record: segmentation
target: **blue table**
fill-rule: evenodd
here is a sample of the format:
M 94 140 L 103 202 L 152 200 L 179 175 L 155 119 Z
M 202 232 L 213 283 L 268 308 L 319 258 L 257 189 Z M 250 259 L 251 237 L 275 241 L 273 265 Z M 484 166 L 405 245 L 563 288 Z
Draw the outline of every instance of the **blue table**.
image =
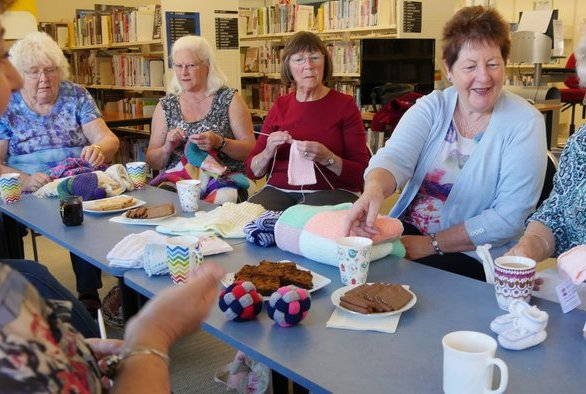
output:
M 243 264 L 254 264 L 263 259 L 275 261 L 287 259 L 332 279 L 332 283 L 312 294 L 312 307 L 307 317 L 300 325 L 290 328 L 280 328 L 271 321 L 264 310 L 257 320 L 244 323 L 227 322 L 219 308 L 214 307 L 203 329 L 313 392 L 355 393 L 359 391 L 371 393 L 395 392 L 400 393 L 439 393 L 442 386 L 442 353 L 441 338 L 449 332 L 459 330 L 475 330 L 497 337 L 489 331 L 489 322 L 503 312 L 497 307 L 493 287 L 485 283 L 395 258 L 388 258 L 372 263 L 369 273 L 369 281 L 388 281 L 410 285 L 418 298 L 417 305 L 401 316 L 396 334 L 330 329 L 324 326 L 335 308 L 330 300 L 331 292 L 342 286 L 337 268 L 317 263 L 274 248 L 265 249 L 249 244 L 240 244 L 232 253 L 210 257 L 205 261 L 214 261 L 229 272 L 234 272 Z M 543 344 L 523 351 L 508 351 L 499 347 L 496 354 L 507 363 L 509 370 L 509 393 L 583 393 L 586 387 L 586 342 L 582 336 L 582 329 L 586 320 L 586 312 L 577 310 L 564 315 L 557 304 L 545 300 L 534 298 L 532 302 L 549 313 L 548 338 Z M 147 278 L 143 270 L 131 270 L 124 273 L 125 284 L 150 298 L 171 284 L 170 277 Z

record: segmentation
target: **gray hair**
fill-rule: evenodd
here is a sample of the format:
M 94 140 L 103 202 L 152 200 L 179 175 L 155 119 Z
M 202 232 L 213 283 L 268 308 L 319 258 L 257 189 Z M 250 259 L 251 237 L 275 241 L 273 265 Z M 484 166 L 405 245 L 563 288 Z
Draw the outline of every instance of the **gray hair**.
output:
M 204 38 L 199 36 L 189 35 L 180 38 L 175 41 L 172 47 L 171 54 L 172 60 L 177 52 L 181 50 L 187 50 L 207 64 L 209 70 L 207 77 L 207 86 L 206 95 L 212 95 L 220 88 L 227 85 L 228 80 L 226 76 L 220 69 L 218 65 L 213 52 L 208 41 Z M 174 71 L 168 92 L 178 94 L 184 91 L 177 79 L 176 73 Z
M 60 80 L 68 79 L 70 74 L 69 64 L 61 49 L 55 41 L 47 34 L 43 32 L 32 32 L 14 44 L 11 48 L 9 52 L 11 62 L 22 76 L 24 72 L 32 67 L 36 67 L 43 63 L 49 63 L 56 67 L 59 71 Z
M 579 43 L 575 50 L 574 54 L 576 59 L 576 72 L 578 76 L 580 82 L 580 86 L 586 87 L 586 31 L 582 35 Z

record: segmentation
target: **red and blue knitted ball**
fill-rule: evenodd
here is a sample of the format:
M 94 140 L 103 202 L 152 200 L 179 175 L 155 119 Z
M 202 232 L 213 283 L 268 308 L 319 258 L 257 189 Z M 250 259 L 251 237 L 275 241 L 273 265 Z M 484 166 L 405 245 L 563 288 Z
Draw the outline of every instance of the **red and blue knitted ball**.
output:
M 271 295 L 267 308 L 269 317 L 282 327 L 289 327 L 297 324 L 305 318 L 311 305 L 311 299 L 308 291 L 293 285 L 281 287 Z
M 262 298 L 257 292 L 253 283 L 248 281 L 238 281 L 229 286 L 220 293 L 219 298 L 219 306 L 227 319 L 240 322 L 254 319 L 261 311 L 263 302 Z

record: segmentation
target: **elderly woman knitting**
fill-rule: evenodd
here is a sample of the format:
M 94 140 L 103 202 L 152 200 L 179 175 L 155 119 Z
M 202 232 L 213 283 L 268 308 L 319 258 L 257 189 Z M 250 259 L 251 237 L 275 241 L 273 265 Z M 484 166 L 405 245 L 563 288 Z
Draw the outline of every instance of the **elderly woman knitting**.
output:
M 65 80 L 69 77 L 69 66 L 63 52 L 51 37 L 41 32 L 34 32 L 19 41 L 10 49 L 10 60 L 23 77 L 24 81 L 23 87 L 12 95 L 7 111 L 0 119 L 0 172 L 20 172 L 24 191 L 34 192 L 52 180 L 47 172 L 69 158 L 78 158 L 83 160 L 79 165 L 88 165 L 91 169 L 111 161 L 119 145 L 119 140 L 107 127 L 93 99 L 87 90 L 81 86 Z

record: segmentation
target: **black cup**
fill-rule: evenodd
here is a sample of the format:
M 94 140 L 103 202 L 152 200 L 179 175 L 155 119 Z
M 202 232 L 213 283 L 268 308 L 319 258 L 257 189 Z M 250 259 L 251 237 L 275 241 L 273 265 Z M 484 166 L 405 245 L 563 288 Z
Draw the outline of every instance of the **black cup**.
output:
M 60 201 L 60 212 L 63 224 L 70 226 L 75 226 L 83 224 L 83 209 L 82 202 L 83 200 L 81 196 L 65 196 Z

